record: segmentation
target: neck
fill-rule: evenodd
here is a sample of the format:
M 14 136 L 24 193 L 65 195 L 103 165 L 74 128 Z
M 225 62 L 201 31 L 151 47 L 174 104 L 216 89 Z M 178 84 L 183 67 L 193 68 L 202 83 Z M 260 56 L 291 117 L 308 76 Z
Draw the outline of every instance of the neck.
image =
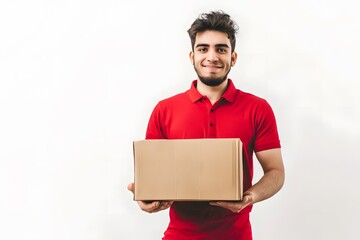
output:
M 226 80 L 218 86 L 208 86 L 203 83 L 199 80 L 197 80 L 197 89 L 200 94 L 207 97 L 210 101 L 213 104 L 220 99 L 223 94 L 225 91 L 228 85 L 228 79 Z

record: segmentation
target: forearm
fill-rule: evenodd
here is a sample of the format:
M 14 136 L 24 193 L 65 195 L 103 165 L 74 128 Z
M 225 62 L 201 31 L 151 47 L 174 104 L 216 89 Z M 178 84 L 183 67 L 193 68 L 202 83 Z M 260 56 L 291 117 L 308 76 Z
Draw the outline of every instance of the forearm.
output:
M 274 195 L 280 190 L 284 183 L 285 174 L 283 162 L 282 163 L 281 148 L 273 149 L 258 152 L 255 154 L 260 163 L 264 172 L 264 174 L 260 180 L 245 192 L 243 198 L 241 202 L 234 202 L 222 201 L 210 202 L 211 205 L 222 207 L 230 210 L 234 212 L 239 212 L 246 207 L 252 204 L 259 202 L 268 198 Z
M 275 169 L 267 171 L 260 180 L 244 193 L 244 195 L 251 195 L 252 197 L 253 203 L 259 202 L 271 197 L 277 193 L 282 187 L 284 183 L 285 176 L 284 171 L 283 169 Z

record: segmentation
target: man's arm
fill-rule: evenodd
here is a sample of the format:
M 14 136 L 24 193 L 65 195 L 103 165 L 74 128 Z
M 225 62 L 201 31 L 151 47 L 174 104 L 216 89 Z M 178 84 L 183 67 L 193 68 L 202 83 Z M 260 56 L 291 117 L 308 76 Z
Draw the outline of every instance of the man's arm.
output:
M 173 202 L 171 201 L 155 201 L 149 202 L 141 201 L 137 201 L 138 204 L 140 208 L 144 211 L 149 213 L 153 213 L 164 210 L 168 208 L 172 205 Z M 134 194 L 135 189 L 135 185 L 134 183 L 130 183 L 127 188 L 130 191 Z
M 262 167 L 264 174 L 260 180 L 254 185 L 244 193 L 243 200 L 240 202 L 212 202 L 209 204 L 213 205 L 226 208 L 234 212 L 238 212 L 240 211 L 249 205 L 259 202 L 271 197 L 279 191 L 283 187 L 285 177 L 283 161 L 282 162 L 281 148 L 277 148 L 275 149 L 265 150 L 256 153 L 256 156 Z

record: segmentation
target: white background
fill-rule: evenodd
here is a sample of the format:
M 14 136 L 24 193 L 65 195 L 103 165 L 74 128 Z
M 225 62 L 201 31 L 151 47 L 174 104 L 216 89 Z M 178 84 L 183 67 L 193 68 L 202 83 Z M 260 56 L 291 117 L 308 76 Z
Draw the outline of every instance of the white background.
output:
M 0 0 L 0 233 L 0 239 L 45 240 L 72 240 L 159 239 L 168 224 L 167 212 L 148 214 L 140 211 L 126 187 L 133 177 L 132 141 L 144 138 L 148 118 L 155 104 L 161 99 L 186 90 L 196 76 L 188 59 L 190 44 L 186 31 L 199 13 L 221 9 L 230 14 L 240 26 L 237 48 L 239 59 L 229 76 L 239 88 L 267 99 L 272 106 L 277 118 L 286 168 L 286 184 L 278 195 L 255 206 L 252 215 L 254 239 L 298 240 L 309 239 L 319 240 L 360 239 L 360 193 L 358 185 L 360 181 L 360 93 L 359 74 L 360 58 L 360 19 L 355 1 L 274 0 L 235 1 L 184 0 L 175 2 L 162 0 L 146 1 L 86 1 L 76 0 L 50 1 Z M 261 168 L 256 164 L 256 180 L 261 174 Z

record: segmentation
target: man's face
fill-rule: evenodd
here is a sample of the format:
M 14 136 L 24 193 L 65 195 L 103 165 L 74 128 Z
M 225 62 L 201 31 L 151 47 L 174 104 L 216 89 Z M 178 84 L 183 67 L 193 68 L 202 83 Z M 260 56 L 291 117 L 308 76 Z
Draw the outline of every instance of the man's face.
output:
M 204 32 L 197 33 L 194 46 L 194 51 L 190 52 L 190 59 L 192 63 L 200 81 L 209 86 L 217 86 L 226 80 L 231 68 L 235 63 L 237 58 L 236 52 L 231 53 L 231 45 L 226 33 L 221 32 L 217 31 L 208 30 Z

